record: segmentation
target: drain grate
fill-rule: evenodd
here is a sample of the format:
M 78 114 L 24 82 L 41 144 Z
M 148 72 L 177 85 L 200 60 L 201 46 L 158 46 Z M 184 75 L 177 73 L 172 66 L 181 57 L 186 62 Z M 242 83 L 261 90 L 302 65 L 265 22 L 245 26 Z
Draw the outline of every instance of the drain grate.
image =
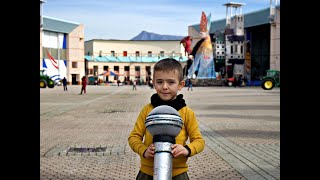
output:
M 82 153 L 97 152 L 105 152 L 107 148 L 108 147 L 98 147 L 96 148 L 71 148 L 66 152 L 68 153 L 72 152 L 77 153 Z
M 84 147 L 79 145 L 73 146 L 71 147 L 67 145 L 59 145 L 54 147 L 43 155 L 47 157 L 58 156 L 102 156 L 119 155 L 123 155 L 128 149 L 127 145 L 120 145 L 102 146 Z

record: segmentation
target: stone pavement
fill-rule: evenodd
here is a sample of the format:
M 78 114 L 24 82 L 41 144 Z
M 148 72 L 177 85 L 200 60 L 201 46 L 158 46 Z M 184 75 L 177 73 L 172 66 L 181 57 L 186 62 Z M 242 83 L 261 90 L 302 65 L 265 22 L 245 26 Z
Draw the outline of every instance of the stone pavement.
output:
M 146 86 L 137 86 L 137 91 L 133 91 L 131 86 L 87 86 L 87 95 L 78 95 L 82 86 L 74 85 L 68 85 L 68 92 L 64 92 L 62 85 L 54 88 L 40 89 L 40 179 L 99 179 L 133 180 L 137 175 L 140 163 L 139 156 L 130 149 L 127 139 L 142 106 L 149 102 L 151 95 L 156 91 Z M 194 87 L 193 91 L 188 91 L 184 87 L 181 92 L 184 96 L 186 102 L 195 112 L 199 122 L 200 130 L 206 142 L 204 151 L 188 159 L 189 169 L 188 173 L 191 180 L 202 179 L 232 180 L 243 179 L 253 180 L 266 179 L 280 179 L 280 89 L 276 88 L 269 91 L 264 90 L 259 87 L 246 87 L 242 88 L 226 87 Z

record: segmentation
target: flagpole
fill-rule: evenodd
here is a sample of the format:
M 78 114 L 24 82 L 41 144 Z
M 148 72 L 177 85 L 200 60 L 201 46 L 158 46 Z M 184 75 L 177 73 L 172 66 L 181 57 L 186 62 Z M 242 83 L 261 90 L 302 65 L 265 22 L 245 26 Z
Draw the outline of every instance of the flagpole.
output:
M 60 77 L 60 46 L 59 37 L 59 33 L 57 33 L 57 37 L 58 49 L 58 78 L 62 79 Z

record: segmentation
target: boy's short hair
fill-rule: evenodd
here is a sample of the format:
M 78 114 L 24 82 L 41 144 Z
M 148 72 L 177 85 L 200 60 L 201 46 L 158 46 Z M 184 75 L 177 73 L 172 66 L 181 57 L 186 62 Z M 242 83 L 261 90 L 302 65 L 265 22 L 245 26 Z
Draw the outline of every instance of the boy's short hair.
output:
M 166 58 L 157 62 L 154 67 L 154 72 L 159 71 L 167 71 L 165 72 L 177 70 L 178 71 L 178 75 L 179 81 L 182 81 L 183 79 L 183 71 L 182 66 L 180 62 L 172 58 Z

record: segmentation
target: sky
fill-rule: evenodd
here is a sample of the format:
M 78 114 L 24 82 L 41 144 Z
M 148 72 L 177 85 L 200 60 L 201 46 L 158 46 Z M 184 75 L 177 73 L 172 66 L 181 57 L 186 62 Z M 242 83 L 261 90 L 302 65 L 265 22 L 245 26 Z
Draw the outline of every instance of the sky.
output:
M 270 7 L 270 0 L 236 0 L 232 1 L 224 0 L 45 0 L 42 11 L 43 16 L 84 25 L 84 31 L 85 41 L 95 39 L 108 39 L 129 40 L 138 35 L 141 31 L 145 31 L 163 35 L 167 35 L 188 36 L 188 26 L 200 23 L 202 10 L 207 15 L 211 14 L 211 22 L 226 18 L 226 7 L 222 5 L 229 2 L 245 3 L 242 8 L 242 13 L 245 14 Z M 280 5 L 280 0 L 277 0 L 277 4 Z

